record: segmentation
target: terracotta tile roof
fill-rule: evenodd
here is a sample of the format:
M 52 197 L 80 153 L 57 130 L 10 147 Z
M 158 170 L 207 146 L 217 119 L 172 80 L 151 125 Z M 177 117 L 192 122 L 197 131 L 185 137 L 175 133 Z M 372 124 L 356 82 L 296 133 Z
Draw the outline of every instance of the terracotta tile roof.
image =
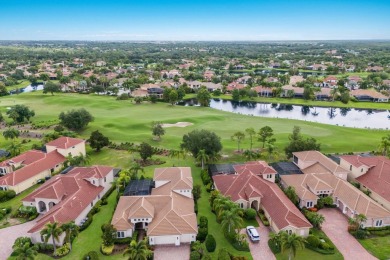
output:
M 53 151 L 49 153 L 44 153 L 44 157 L 13 172 L 4 176 L 0 177 L 0 185 L 5 185 L 14 186 L 25 181 L 46 170 L 49 170 L 53 168 L 57 165 L 64 163 L 67 159 L 56 151 Z
M 250 170 L 252 172 L 257 175 L 264 174 L 277 174 L 277 172 L 270 166 L 265 162 L 263 161 L 256 161 L 252 162 L 246 162 L 245 164 L 239 165 L 234 165 L 233 167 L 237 173 L 242 172 L 246 169 Z
M 282 181 L 288 186 L 293 186 L 298 196 L 303 200 L 317 200 L 317 196 L 308 189 L 306 184 L 307 180 L 312 176 L 309 174 L 305 174 L 301 175 L 285 175 L 281 176 Z
M 241 199 L 248 200 L 254 197 L 261 197 L 261 205 L 270 215 L 272 220 L 280 230 L 289 226 L 293 226 L 299 228 L 312 227 L 312 226 L 293 203 L 289 200 L 280 188 L 274 183 L 264 180 L 263 178 L 256 175 L 248 169 L 242 169 L 244 170 L 237 175 L 220 175 L 212 176 L 216 187 L 224 196 L 229 196 L 234 201 Z M 249 192 L 247 191 L 248 186 L 250 187 Z
M 297 152 L 293 153 L 293 155 L 303 162 L 304 167 L 300 167 L 303 172 L 305 173 L 305 169 L 315 164 L 320 164 L 316 166 L 317 168 L 313 169 L 312 171 L 318 172 L 318 169 L 322 167 L 324 169 L 336 175 L 340 174 L 344 175 L 349 173 L 348 172 L 336 163 L 318 151 L 303 151 L 301 152 Z
M 357 90 L 352 90 L 350 93 L 351 95 L 356 97 L 361 96 L 368 96 L 372 98 L 382 99 L 386 99 L 390 98 L 374 90 L 366 89 L 355 89 Z
M 152 222 L 149 223 L 147 233 L 148 236 L 155 236 L 197 233 L 197 220 L 194 211 L 194 203 L 193 199 L 172 191 L 178 189 L 192 189 L 192 176 L 190 167 L 170 167 L 166 168 L 155 168 L 154 181 L 159 181 L 166 182 L 159 187 L 152 189 L 152 194 L 145 196 L 121 196 L 111 222 L 117 230 L 127 230 L 133 228 L 133 224 L 129 220 L 133 218 L 152 218 Z
M 0 166 L 8 166 L 12 164 L 16 164 L 20 163 L 24 165 L 27 165 L 32 163 L 45 157 L 45 153 L 41 151 L 35 150 L 30 150 L 10 159 L 4 161 L 0 163 Z
M 340 157 L 356 167 L 366 166 L 369 170 L 367 172 L 356 179 L 360 183 L 386 200 L 390 202 L 390 159 L 383 156 L 366 157 L 362 157 L 358 155 L 349 155 L 345 156 Z
M 62 149 L 67 149 L 78 144 L 85 142 L 85 140 L 76 138 L 66 137 L 63 136 L 46 144 L 48 146 L 53 146 Z
M 53 222 L 66 223 L 70 221 L 74 221 L 91 202 L 103 191 L 104 187 L 100 186 L 96 186 L 87 181 L 85 175 L 92 171 L 96 171 L 96 166 L 90 167 L 77 167 L 73 169 L 68 173 L 64 175 L 58 175 L 42 185 L 41 187 L 25 198 L 23 201 L 32 201 L 36 198 L 46 198 L 42 196 L 52 196 L 53 194 L 50 188 L 53 187 L 55 193 L 60 194 L 62 193 L 62 200 L 45 214 L 42 218 L 38 220 L 36 224 L 28 233 L 33 233 L 38 231 L 49 222 Z M 109 166 L 105 168 L 108 170 Z

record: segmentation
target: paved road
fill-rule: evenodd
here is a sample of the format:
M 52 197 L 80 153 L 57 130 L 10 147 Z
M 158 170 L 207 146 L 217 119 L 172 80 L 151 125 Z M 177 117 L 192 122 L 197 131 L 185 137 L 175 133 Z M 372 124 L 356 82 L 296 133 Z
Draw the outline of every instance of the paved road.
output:
M 341 213 L 338 209 L 330 208 L 322 209 L 318 212 L 325 217 L 325 221 L 322 225 L 322 229 L 326 234 L 333 242 L 344 257 L 344 259 L 351 259 L 368 260 L 377 259 L 366 251 L 364 247 L 348 232 L 348 221 L 346 216 Z
M 9 227 L 8 228 L 0 229 L 0 248 L 1 246 L 0 255 L 0 260 L 3 260 L 8 258 L 12 252 L 12 247 L 16 238 L 24 236 L 24 237 L 28 237 L 32 236 L 26 232 L 35 225 L 35 221 L 31 221 L 26 223 Z
M 269 228 L 263 225 L 258 216 L 256 216 L 256 219 L 260 226 L 256 228 L 260 236 L 260 242 L 256 243 L 251 242 L 248 236 L 248 241 L 250 249 L 251 254 L 254 260 L 272 260 L 276 259 L 274 255 L 270 249 L 268 245 L 269 233 L 270 232 Z M 242 229 L 240 233 L 246 233 L 246 229 Z
M 190 245 L 188 244 L 182 244 L 184 245 L 176 246 L 155 246 L 154 255 L 154 260 L 189 260 L 190 250 Z

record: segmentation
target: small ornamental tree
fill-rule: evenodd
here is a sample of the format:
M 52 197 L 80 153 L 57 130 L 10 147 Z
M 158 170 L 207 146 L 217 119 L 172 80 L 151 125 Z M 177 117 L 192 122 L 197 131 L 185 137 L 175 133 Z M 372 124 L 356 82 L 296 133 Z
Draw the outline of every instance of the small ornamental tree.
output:
M 103 231 L 103 236 L 102 234 L 103 244 L 106 246 L 112 246 L 114 243 L 116 236 L 116 232 L 117 230 L 113 227 L 114 226 L 110 224 L 106 224 L 102 227 Z
M 214 237 L 212 236 L 214 235 L 208 234 L 205 241 L 205 245 L 208 252 L 214 252 L 216 248 L 216 241 Z
M 153 147 L 147 143 L 144 142 L 140 144 L 139 151 L 140 156 L 144 162 L 153 155 Z
M 91 148 L 95 149 L 98 152 L 104 147 L 110 144 L 108 137 L 105 136 L 97 130 L 93 132 L 92 131 L 90 138 L 87 140 L 90 144 Z
M 152 132 L 153 136 L 157 136 L 160 141 L 161 137 L 162 136 L 165 134 L 165 130 L 162 126 L 162 123 L 160 122 L 153 122 L 152 125 Z

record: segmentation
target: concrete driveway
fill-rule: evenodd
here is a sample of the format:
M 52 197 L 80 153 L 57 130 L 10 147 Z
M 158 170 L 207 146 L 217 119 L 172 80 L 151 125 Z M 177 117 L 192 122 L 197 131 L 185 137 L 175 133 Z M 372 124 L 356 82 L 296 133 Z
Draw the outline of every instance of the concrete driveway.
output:
M 276 259 L 274 255 L 268 246 L 269 234 L 270 231 L 268 227 L 264 226 L 258 217 L 256 215 L 256 219 L 260 226 L 256 228 L 260 236 L 260 242 L 254 243 L 252 243 L 248 236 L 248 241 L 251 254 L 254 260 L 272 260 Z M 245 233 L 246 235 L 246 229 L 242 229 L 240 233 Z
M 352 259 L 367 260 L 376 259 L 375 257 L 368 253 L 354 237 L 347 231 L 348 225 L 348 220 L 346 216 L 341 213 L 338 209 L 332 208 L 325 208 L 327 209 L 322 209 L 318 212 L 325 217 L 325 221 L 322 225 L 322 229 L 324 232 L 331 240 L 333 242 L 344 257 L 344 259 Z
M 176 246 L 165 246 L 161 245 L 155 246 L 154 255 L 154 260 L 189 260 L 190 252 L 190 245 L 188 244 L 182 244 L 184 245 Z
M 10 255 L 13 252 L 12 247 L 15 241 L 18 237 L 28 237 L 32 236 L 26 232 L 31 229 L 35 224 L 35 220 L 26 223 L 9 227 L 2 229 L 0 229 L 0 243 L 1 247 L 0 254 L 0 259 L 7 259 Z

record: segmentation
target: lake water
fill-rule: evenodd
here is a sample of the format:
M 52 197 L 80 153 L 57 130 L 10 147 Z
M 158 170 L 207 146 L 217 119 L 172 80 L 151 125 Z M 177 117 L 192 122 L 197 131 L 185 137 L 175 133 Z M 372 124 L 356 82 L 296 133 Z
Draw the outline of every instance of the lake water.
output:
M 236 102 L 227 100 L 211 99 L 210 103 L 210 107 L 219 110 L 247 115 L 262 117 L 294 119 L 348 127 L 360 128 L 383 129 L 389 129 L 390 127 L 389 110 L 382 110 L 362 109 L 314 107 L 294 105 L 246 102 Z M 196 100 L 188 100 L 185 104 L 186 106 L 197 105 Z
M 35 86 L 30 85 L 28 86 L 25 88 L 24 88 L 22 92 L 26 93 L 29 92 L 41 90 L 43 90 L 44 86 L 43 85 L 39 85 Z

